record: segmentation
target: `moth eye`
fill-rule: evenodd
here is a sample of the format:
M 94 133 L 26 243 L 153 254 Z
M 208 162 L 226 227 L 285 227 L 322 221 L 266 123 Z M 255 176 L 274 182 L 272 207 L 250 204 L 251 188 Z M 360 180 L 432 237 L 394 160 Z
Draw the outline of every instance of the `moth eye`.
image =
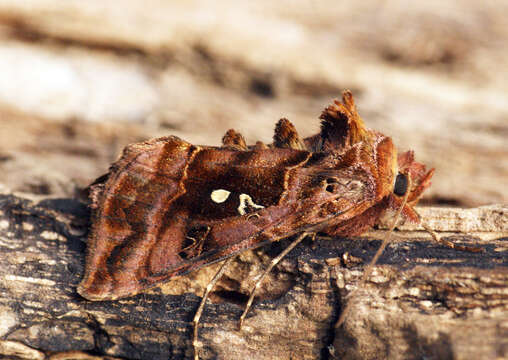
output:
M 400 196 L 404 196 L 406 193 L 408 189 L 408 180 L 406 175 L 399 173 L 396 178 L 393 191 L 395 195 Z
M 338 183 L 338 180 L 335 178 L 326 178 L 325 183 L 326 187 L 325 188 L 326 191 L 331 193 L 335 192 L 335 185 L 333 185 Z

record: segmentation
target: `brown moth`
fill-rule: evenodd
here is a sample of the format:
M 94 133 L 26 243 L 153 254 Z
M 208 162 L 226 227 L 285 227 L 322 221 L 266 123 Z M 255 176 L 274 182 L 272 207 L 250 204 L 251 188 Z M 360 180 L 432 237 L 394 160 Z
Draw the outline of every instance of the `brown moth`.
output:
M 193 145 L 172 135 L 127 146 L 119 160 L 112 165 L 108 174 L 100 178 L 91 186 L 92 226 L 89 237 L 85 276 L 77 289 L 88 300 L 112 300 L 133 295 L 170 279 L 232 256 L 242 251 L 297 234 L 321 232 L 333 236 L 359 235 L 377 223 L 385 212 L 398 210 L 405 219 L 418 223 L 419 218 L 413 207 L 429 184 L 434 170 L 426 171 L 424 165 L 416 162 L 412 151 L 398 153 L 390 137 L 365 127 L 357 112 L 351 92 L 345 90 L 340 103 L 337 99 L 321 113 L 321 132 L 302 140 L 290 120 L 282 119 L 276 125 L 272 144 L 266 145 L 260 142 L 248 147 L 242 135 L 233 130 L 226 132 L 221 147 Z

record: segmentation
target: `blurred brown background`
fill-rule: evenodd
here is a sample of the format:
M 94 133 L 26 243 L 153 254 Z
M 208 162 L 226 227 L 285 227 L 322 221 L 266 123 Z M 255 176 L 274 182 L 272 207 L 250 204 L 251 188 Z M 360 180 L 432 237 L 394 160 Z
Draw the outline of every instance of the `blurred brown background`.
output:
M 260 140 L 270 143 L 275 121 L 284 116 L 293 121 L 303 136 L 315 133 L 319 126 L 317 118 L 324 107 L 345 88 L 353 90 L 360 111 L 368 126 L 392 136 L 400 149 L 414 149 L 418 159 L 437 169 L 433 186 L 426 194 L 427 203 L 469 206 L 508 201 L 508 19 L 508 1 L 447 0 L 419 2 L 369 0 L 353 2 L 301 0 L 240 2 L 236 1 L 111 1 L 1 0 L 0 5 L 0 191 L 15 191 L 45 196 L 68 197 L 105 171 L 126 144 L 156 136 L 175 134 L 191 142 L 218 145 L 226 129 L 234 128 L 243 133 L 249 142 Z

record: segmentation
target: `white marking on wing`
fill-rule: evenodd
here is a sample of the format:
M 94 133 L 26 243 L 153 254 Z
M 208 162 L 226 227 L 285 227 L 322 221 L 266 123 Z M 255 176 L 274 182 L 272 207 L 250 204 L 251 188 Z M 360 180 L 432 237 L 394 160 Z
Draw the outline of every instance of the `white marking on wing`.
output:
M 259 209 L 264 208 L 264 206 L 255 204 L 252 199 L 250 195 L 246 194 L 240 194 L 239 198 L 240 202 L 240 204 L 238 208 L 237 208 L 240 215 L 245 215 L 247 206 L 251 206 L 251 207 Z
M 225 202 L 228 198 L 231 192 L 223 189 L 216 189 L 218 190 L 213 190 L 211 193 L 211 199 L 216 203 L 221 203 Z

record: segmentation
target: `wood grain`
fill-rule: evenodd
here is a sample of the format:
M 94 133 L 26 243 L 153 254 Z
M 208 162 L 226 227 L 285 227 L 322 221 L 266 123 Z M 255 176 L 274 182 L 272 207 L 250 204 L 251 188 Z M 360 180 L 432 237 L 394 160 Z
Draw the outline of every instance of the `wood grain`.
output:
M 364 264 L 372 257 L 384 233 L 380 229 L 355 239 L 325 238 L 305 241 L 277 266 L 263 287 L 241 331 L 236 327 L 248 289 L 255 282 L 254 278 L 283 247 L 284 241 L 259 250 L 242 254 L 228 271 L 205 309 L 200 334 L 202 358 L 287 359 L 341 358 L 345 359 L 470 358 L 502 358 L 508 356 L 508 245 L 507 206 L 497 205 L 478 209 L 420 208 L 435 229 L 453 231 L 449 224 L 461 220 L 466 227 L 474 221 L 474 236 L 464 233 L 454 233 L 452 241 L 481 247 L 485 252 L 478 254 L 459 252 L 434 244 L 429 236 L 419 231 L 407 230 L 396 232 L 395 240 L 381 258 L 364 290 L 352 299 L 348 296 L 361 275 Z M 191 321 L 204 287 L 216 269 L 215 265 L 176 279 L 160 287 L 125 300 L 97 302 L 85 301 L 75 291 L 83 273 L 85 242 L 89 215 L 86 207 L 73 199 L 44 200 L 37 203 L 11 195 L 0 195 L 0 354 L 5 357 L 49 359 L 93 359 L 112 358 L 135 359 L 183 359 L 191 356 Z M 351 313 L 342 329 L 335 329 L 335 322 L 346 301 L 354 301 Z M 481 218 L 467 216 L 473 212 L 481 214 Z

